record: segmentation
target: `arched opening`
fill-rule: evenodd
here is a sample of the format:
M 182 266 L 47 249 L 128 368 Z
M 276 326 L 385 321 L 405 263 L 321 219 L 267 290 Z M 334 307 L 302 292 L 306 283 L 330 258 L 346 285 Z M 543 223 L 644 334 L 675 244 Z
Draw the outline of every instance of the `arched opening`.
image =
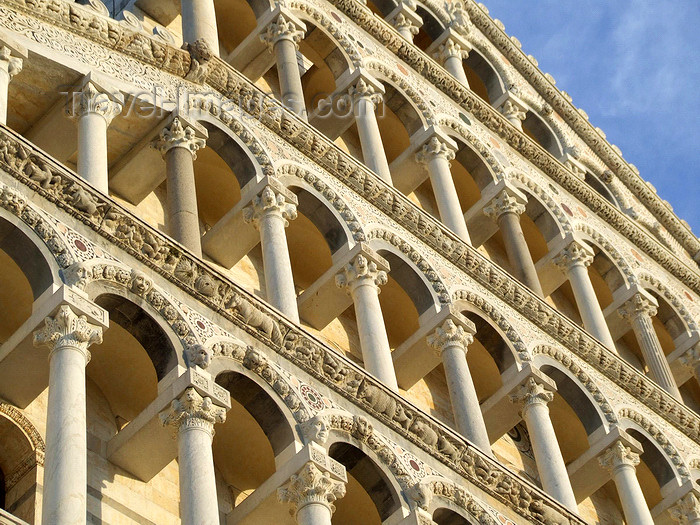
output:
M 562 154 L 562 149 L 555 134 L 543 120 L 532 111 L 528 111 L 525 119 L 522 124 L 523 132 L 535 141 L 558 160 Z
M 655 443 L 648 438 L 646 434 L 634 428 L 630 428 L 626 431 L 642 445 L 643 452 L 640 456 L 640 463 L 636 468 L 636 473 L 647 504 L 650 509 L 662 501 L 662 500 L 677 483 L 675 472 L 667 458 Z
M 329 448 L 329 456 L 344 465 L 346 469 L 348 480 L 346 495 L 335 503 L 336 507 L 334 522 L 352 525 L 378 525 L 386 520 L 400 508 L 400 500 L 383 470 L 359 448 L 344 442 L 335 442 Z
M 439 508 L 434 511 L 432 518 L 437 525 L 472 525 L 472 523 L 468 520 L 459 514 L 450 509 L 446 508 Z
M 614 206 L 616 206 L 619 210 L 620 206 L 615 197 L 609 188 L 597 177 L 591 173 L 587 171 L 585 175 L 585 182 L 587 183 Z
M 414 37 L 413 42 L 420 49 L 424 50 L 428 49 L 433 42 L 438 39 L 445 29 L 443 25 L 433 13 L 424 5 L 420 3 L 416 3 L 416 13 L 422 18 L 422 24 L 418 32 Z
M 218 486 L 219 507 L 222 514 L 228 514 L 242 503 L 276 471 L 276 458 L 284 454 L 294 442 L 294 432 L 277 402 L 267 391 L 251 378 L 234 371 L 226 371 L 217 375 L 215 382 L 228 390 L 231 396 L 231 406 L 224 423 L 217 426 L 212 446 Z M 256 518 L 248 516 L 246 523 L 270 523 L 261 517 L 279 509 L 274 501 L 254 510 Z
M 492 104 L 502 96 L 505 90 L 502 80 L 495 69 L 491 64 L 482 54 L 475 50 L 471 50 L 467 59 L 463 61 L 470 89 L 486 102 Z

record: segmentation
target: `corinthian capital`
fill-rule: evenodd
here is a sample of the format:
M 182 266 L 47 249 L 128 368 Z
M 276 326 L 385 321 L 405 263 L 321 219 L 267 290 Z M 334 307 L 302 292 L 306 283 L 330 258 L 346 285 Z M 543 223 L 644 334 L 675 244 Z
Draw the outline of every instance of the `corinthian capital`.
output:
M 243 217 L 246 223 L 253 224 L 254 227 L 259 228 L 260 219 L 271 214 L 279 214 L 284 221 L 285 227 L 288 226 L 288 221 L 296 219 L 297 215 L 297 201 L 293 194 L 286 193 L 268 184 L 252 201 L 250 205 L 243 210 Z
M 20 72 L 21 72 L 23 64 L 22 58 L 12 56 L 13 52 L 11 48 L 5 45 L 0 44 L 0 64 L 7 68 L 8 76 L 9 74 L 10 79 Z
M 700 520 L 700 499 L 696 492 L 689 492 L 677 502 L 674 506 L 670 508 L 670 513 L 672 518 L 681 525 L 691 525 Z
M 454 38 L 447 38 L 443 43 L 439 45 L 437 50 L 432 56 L 441 63 L 443 63 L 449 58 L 456 57 L 462 60 L 467 58 L 469 54 L 469 49 L 466 48 Z
M 587 267 L 591 265 L 594 259 L 594 255 L 592 249 L 586 245 L 577 241 L 572 241 L 569 245 L 560 252 L 553 260 L 553 263 L 565 271 L 577 265 L 581 265 Z
M 85 355 L 86 363 L 90 360 L 89 346 L 102 343 L 102 328 L 89 323 L 85 315 L 77 315 L 70 306 L 63 304 L 53 317 L 46 317 L 44 327 L 34 332 L 33 337 L 34 346 L 48 346 L 51 352 L 66 347 L 77 349 Z
M 445 141 L 436 136 L 432 136 L 422 147 L 416 154 L 416 160 L 420 163 L 427 163 L 437 158 L 442 158 L 450 162 L 455 158 L 455 152 L 452 146 Z
M 517 103 L 511 100 L 506 100 L 503 104 L 500 109 L 505 118 L 518 127 L 521 127 L 521 122 L 525 120 L 527 115 L 527 110 L 523 107 Z
M 264 33 L 260 35 L 260 40 L 268 45 L 268 49 L 272 52 L 276 43 L 282 40 L 290 40 L 298 49 L 298 45 L 305 35 L 306 28 L 303 23 L 295 21 L 290 18 L 280 14 L 277 19 L 270 23 Z
M 554 394 L 546 385 L 539 381 L 534 377 L 529 377 L 526 382 L 517 389 L 515 393 L 510 396 L 510 401 L 520 406 L 520 410 L 522 414 L 531 406 L 539 404 L 546 405 L 553 400 Z
M 636 467 L 640 462 L 640 458 L 638 454 L 633 452 L 631 448 L 626 446 L 621 440 L 617 440 L 611 447 L 609 447 L 599 459 L 599 462 L 601 466 L 612 471 L 619 467 L 627 465 L 627 466 Z
M 375 262 L 370 260 L 363 254 L 358 254 L 350 263 L 346 264 L 342 270 L 336 275 L 335 280 L 337 286 L 348 291 L 361 284 L 371 284 L 375 286 L 379 292 L 379 286 L 385 285 L 388 281 L 387 273 L 379 268 Z
M 207 431 L 213 438 L 214 432 L 214 423 L 224 423 L 226 416 L 226 409 L 215 405 L 210 397 L 203 397 L 192 387 L 186 389 L 180 398 L 172 400 L 170 407 L 159 414 L 161 422 L 165 427 L 171 425 L 178 431 L 190 428 L 198 428 Z
M 466 354 L 468 347 L 472 344 L 476 330 L 474 323 L 465 318 L 462 322 L 457 323 L 452 319 L 447 319 L 442 325 L 437 327 L 433 333 L 427 337 L 428 345 L 435 350 L 436 354 L 440 357 L 446 348 L 452 346 L 459 346 Z
M 376 106 L 380 104 L 383 98 L 383 90 L 379 84 L 376 84 L 370 80 L 360 77 L 354 84 L 349 87 L 348 94 L 353 103 L 356 104 L 361 99 L 368 99 Z
M 633 320 L 639 316 L 645 315 L 643 316 L 654 317 L 657 313 L 657 305 L 655 300 L 640 293 L 636 293 L 617 310 L 620 317 L 626 320 Z
M 298 473 L 292 476 L 286 485 L 278 489 L 278 500 L 283 503 L 291 503 L 292 511 L 295 515 L 303 507 L 310 504 L 321 504 L 330 510 L 331 514 L 335 511 L 334 502 L 344 496 L 346 492 L 345 483 L 332 478 L 330 473 L 322 470 L 313 462 L 309 460 Z
M 484 208 L 483 213 L 494 220 L 498 220 L 503 215 L 507 213 L 513 213 L 519 216 L 525 212 L 525 202 L 521 199 L 507 190 L 502 190 L 499 194 L 490 201 Z
M 114 117 L 121 113 L 123 108 L 121 95 L 117 95 L 109 93 L 101 88 L 93 82 L 89 80 L 83 84 L 81 88 L 72 93 L 72 99 L 66 109 L 67 115 L 71 118 L 78 119 L 83 116 L 90 114 L 97 114 L 103 117 L 109 126 Z
M 175 117 L 170 125 L 162 129 L 157 139 L 153 141 L 152 146 L 164 155 L 171 149 L 177 147 L 187 149 L 196 160 L 196 152 L 206 147 L 206 138 L 201 131 L 196 130 L 193 126 L 188 125 L 178 117 Z

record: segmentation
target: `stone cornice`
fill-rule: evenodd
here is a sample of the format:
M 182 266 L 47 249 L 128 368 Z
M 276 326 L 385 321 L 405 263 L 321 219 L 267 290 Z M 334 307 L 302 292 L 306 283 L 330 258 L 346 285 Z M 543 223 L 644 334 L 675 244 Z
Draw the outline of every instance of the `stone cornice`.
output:
M 577 134 L 617 175 L 629 189 L 653 214 L 693 257 L 700 248 L 700 242 L 692 232 L 668 207 L 663 201 L 613 148 L 599 132 L 544 74 L 478 4 L 472 0 L 464 0 L 465 6 L 472 22 L 497 48 L 518 71 L 539 93 Z
M 190 69 L 207 69 L 206 77 L 209 86 L 234 99 L 255 100 L 253 116 L 363 197 L 496 295 L 510 304 L 532 322 L 630 393 L 695 441 L 700 443 L 700 418 L 599 343 L 471 247 L 465 244 L 437 221 L 415 206 L 410 201 L 297 117 L 287 112 L 241 75 L 220 60 L 214 59 L 208 64 L 180 68 L 178 76 L 187 75 Z M 93 200 L 81 210 L 82 204 L 70 196 L 56 195 L 40 187 L 10 164 L 7 168 L 16 177 L 69 212 L 75 214 L 75 207 L 85 215 L 81 220 L 110 240 L 158 271 L 176 284 L 218 311 L 226 304 L 238 301 L 236 307 L 239 316 L 255 318 L 255 323 L 246 323 L 243 329 L 259 337 L 261 333 L 277 345 L 280 333 L 258 318 L 260 307 L 244 293 L 214 302 L 201 295 L 190 280 L 184 281 L 178 275 L 196 278 L 197 271 L 217 275 L 216 280 L 226 280 L 217 270 L 185 254 L 174 242 L 165 239 L 160 233 L 139 221 L 108 199 L 90 190 L 83 191 Z M 133 233 L 120 230 L 111 214 L 126 218 L 137 225 L 139 241 L 135 241 Z M 12 141 L 23 142 L 28 149 L 36 149 L 3 127 L 4 135 Z M 72 179 L 67 170 L 51 161 L 43 159 L 68 179 Z M 502 125 L 515 132 L 495 110 L 479 102 L 486 110 L 495 113 Z M 190 64 L 196 62 L 188 57 L 167 63 Z M 157 61 L 135 53 L 137 59 L 156 65 Z M 693 290 L 700 291 L 700 282 L 695 274 Z M 86 37 L 83 31 L 64 23 L 74 32 Z M 171 58 L 185 51 L 170 49 Z M 615 214 L 623 215 L 598 196 Z M 65 4 L 71 8 L 84 9 L 74 4 Z M 8 0 L 0 0 L 0 3 L 17 4 Z M 104 39 L 92 39 L 105 44 Z
M 484 455 L 458 435 L 411 403 L 387 388 L 356 365 L 231 281 L 216 268 L 193 256 L 178 244 L 145 223 L 108 197 L 95 190 L 77 176 L 7 128 L 0 126 L 0 168 L 42 198 L 52 203 L 117 247 L 149 267 L 199 302 L 249 334 L 388 426 L 505 505 L 514 505 L 516 512 L 533 523 L 541 523 L 543 514 L 573 524 L 584 524 L 581 520 L 530 483 L 518 477 L 489 457 Z M 36 212 L 32 212 L 25 199 L 12 189 L 0 184 L 0 205 L 26 221 L 37 221 Z M 25 174 L 26 167 L 39 161 L 54 174 L 51 183 L 42 187 Z M 516 502 L 510 490 L 503 492 L 502 486 L 518 487 Z M 385 410 L 387 406 L 394 407 L 396 413 L 390 414 Z M 411 417 L 400 419 L 393 416 L 400 413 Z M 80 195 L 80 201 L 73 198 L 76 193 Z

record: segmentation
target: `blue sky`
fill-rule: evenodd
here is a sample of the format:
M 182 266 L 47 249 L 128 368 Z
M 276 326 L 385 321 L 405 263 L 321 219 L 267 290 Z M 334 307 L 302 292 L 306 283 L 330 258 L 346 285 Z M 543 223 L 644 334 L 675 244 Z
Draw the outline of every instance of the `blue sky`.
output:
M 542 70 L 553 75 L 559 88 L 572 95 L 574 104 L 587 112 L 593 125 L 604 130 L 608 140 L 620 148 L 625 159 L 639 167 L 641 176 L 656 187 L 660 196 L 670 202 L 679 216 L 689 222 L 696 236 L 700 231 L 700 0 L 483 0 L 492 17 L 502 20 L 508 34 L 516 36 L 522 43 L 524 53 L 534 55 Z

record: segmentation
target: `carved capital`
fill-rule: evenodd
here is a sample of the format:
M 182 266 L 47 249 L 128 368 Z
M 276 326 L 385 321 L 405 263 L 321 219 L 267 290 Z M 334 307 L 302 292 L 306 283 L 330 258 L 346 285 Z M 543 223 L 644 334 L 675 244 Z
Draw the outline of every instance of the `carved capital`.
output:
M 616 469 L 622 466 L 627 466 L 636 467 L 640 462 L 640 458 L 638 454 L 633 452 L 631 448 L 626 446 L 621 440 L 617 440 L 612 446 L 607 449 L 599 459 L 600 465 L 612 472 Z
M 200 136 L 195 128 L 184 123 L 179 117 L 175 117 L 170 125 L 162 129 L 158 137 L 151 145 L 158 150 L 164 155 L 172 148 L 178 147 L 186 149 L 191 153 L 194 159 L 196 159 L 196 154 L 198 150 L 203 149 L 206 145 L 206 140 Z
M 292 20 L 287 18 L 281 13 L 275 21 L 271 22 L 264 33 L 260 35 L 260 40 L 268 45 L 268 49 L 272 52 L 276 43 L 282 40 L 288 40 L 292 42 L 296 48 L 304 37 L 306 28 Z
M 510 400 L 515 404 L 520 406 L 521 413 L 525 413 L 527 409 L 534 405 L 540 404 L 545 406 L 552 401 L 554 397 L 554 393 L 534 377 L 529 377 L 526 382 L 516 389 L 516 392 L 510 396 Z
M 466 353 L 469 347 L 473 342 L 476 331 L 476 327 L 470 321 L 468 325 L 457 324 L 453 319 L 447 319 L 442 325 L 437 327 L 433 333 L 427 337 L 428 345 L 435 350 L 436 354 L 440 357 L 445 348 L 452 346 L 458 346 Z
M 360 77 L 355 84 L 349 87 L 348 94 L 353 104 L 355 104 L 361 99 L 368 99 L 376 106 L 382 102 L 383 96 L 383 92 L 370 82 L 364 78 Z
M 331 514 L 335 511 L 334 502 L 344 496 L 346 491 L 345 483 L 332 478 L 330 473 L 322 470 L 313 462 L 309 460 L 298 473 L 292 476 L 286 485 L 278 489 L 278 500 L 283 503 L 291 503 L 291 511 L 294 515 L 303 507 L 310 504 L 321 504 L 330 510 Z
M 121 102 L 115 96 L 100 89 L 95 83 L 88 81 L 78 90 L 72 93 L 72 99 L 66 109 L 66 113 L 70 118 L 77 119 L 88 114 L 98 114 L 104 118 L 109 126 L 114 117 L 121 113 L 123 107 Z
M 577 265 L 581 265 L 587 267 L 591 265 L 594 259 L 594 256 L 592 250 L 584 244 L 577 241 L 572 241 L 569 245 L 560 252 L 553 260 L 553 263 L 565 271 Z
M 507 213 L 513 213 L 519 216 L 523 214 L 526 210 L 525 203 L 507 190 L 502 190 L 499 194 L 490 201 L 484 208 L 483 213 L 494 220 L 498 220 L 503 215 Z
M 645 297 L 642 293 L 636 293 L 617 310 L 620 317 L 626 320 L 633 320 L 640 316 L 654 317 L 657 313 L 657 304 L 650 298 Z
M 467 58 L 469 54 L 469 50 L 464 48 L 455 38 L 447 38 L 444 43 L 440 44 L 437 50 L 432 56 L 442 64 L 449 58 L 456 57 L 462 60 Z
M 433 135 L 423 147 L 416 153 L 416 160 L 420 163 L 426 164 L 436 158 L 442 158 L 449 162 L 455 158 L 455 151 L 448 143 Z
M 243 217 L 246 223 L 253 224 L 254 228 L 259 228 L 259 223 L 262 218 L 269 215 L 279 215 L 284 221 L 285 228 L 288 224 L 288 221 L 296 219 L 297 215 L 297 203 L 282 192 L 277 190 L 268 184 L 252 201 L 252 203 L 243 210 Z
M 510 99 L 505 101 L 499 109 L 506 119 L 508 119 L 510 122 L 519 127 L 521 122 L 525 120 L 527 115 L 527 110 L 517 103 Z
M 358 254 L 350 263 L 346 264 L 342 270 L 336 275 L 335 280 L 337 286 L 349 292 L 355 287 L 361 284 L 373 284 L 379 293 L 380 286 L 387 284 L 388 280 L 387 273 L 379 268 L 375 262 L 370 260 L 364 254 Z
M 213 439 L 214 431 L 214 423 L 224 423 L 226 416 L 226 409 L 215 405 L 210 397 L 203 397 L 192 387 L 185 389 L 183 394 L 179 398 L 172 401 L 170 407 L 159 414 L 161 422 L 164 426 L 172 426 L 178 431 L 194 428 L 202 429 L 209 433 Z
M 0 61 L 6 69 L 11 80 L 14 76 L 22 71 L 23 62 L 22 58 L 14 57 L 12 55 L 12 49 L 7 46 L 2 45 L 0 48 Z
M 50 348 L 50 354 L 59 349 L 68 347 L 78 349 L 85 355 L 86 365 L 90 359 L 89 347 L 94 344 L 102 344 L 102 328 L 89 323 L 85 315 L 77 315 L 70 306 L 63 304 L 53 317 L 46 317 L 44 327 L 34 332 L 33 337 L 34 346 L 46 346 Z
M 669 509 L 672 518 L 681 525 L 691 525 L 700 520 L 700 499 L 696 492 L 690 492 L 682 497 L 674 506 Z
M 395 17 L 393 20 L 393 25 L 399 32 L 403 31 L 407 31 L 414 35 L 419 34 L 420 26 L 413 17 L 407 15 L 406 13 L 400 12 Z

